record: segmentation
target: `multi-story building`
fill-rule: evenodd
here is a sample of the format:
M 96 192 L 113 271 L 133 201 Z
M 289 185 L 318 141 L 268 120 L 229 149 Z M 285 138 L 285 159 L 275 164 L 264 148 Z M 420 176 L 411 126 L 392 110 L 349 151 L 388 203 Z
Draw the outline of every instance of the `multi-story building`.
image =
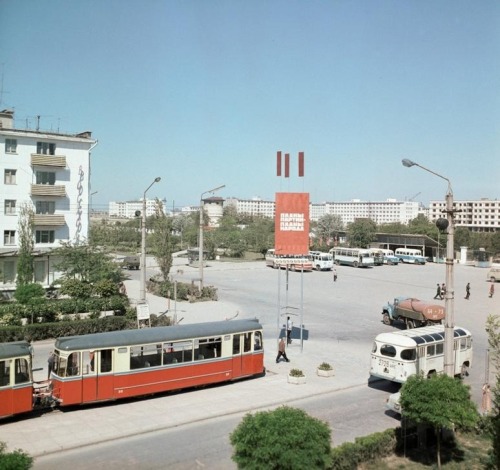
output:
M 454 201 L 454 208 L 456 211 L 454 215 L 454 222 L 456 227 L 465 227 L 474 232 L 494 232 L 500 230 L 500 201 L 485 198 L 480 200 L 458 201 Z M 446 205 L 446 201 L 431 201 L 429 209 L 429 220 L 434 221 L 440 218 L 447 218 L 445 213 Z
M 406 201 L 402 202 L 394 199 L 389 199 L 383 202 L 378 202 L 354 200 L 346 202 L 327 202 L 319 204 L 315 203 L 310 203 L 310 221 L 316 221 L 323 216 L 329 214 L 335 214 L 341 217 L 344 224 L 348 224 L 359 218 L 370 218 L 378 224 L 401 222 L 400 223 L 406 224 L 411 220 L 417 217 L 421 210 L 419 202 Z M 274 201 L 264 201 L 259 199 L 243 200 L 233 198 L 225 200 L 225 205 L 235 206 L 238 213 L 244 213 L 252 215 L 260 215 L 270 217 L 274 217 L 275 209 L 275 205 Z
M 2 235 L 0 242 L 0 288 L 10 289 L 15 282 L 17 267 L 17 257 L 20 245 L 19 230 L 21 208 L 31 209 L 34 215 L 34 247 L 35 261 L 34 265 L 35 281 L 47 286 L 57 278 L 50 252 L 54 248 L 67 241 L 77 243 L 87 238 L 89 222 L 90 162 L 90 152 L 97 142 L 91 138 L 91 131 L 78 134 L 66 134 L 37 130 L 14 128 L 14 111 L 4 110 L 0 112 L 0 169 L 2 176 L 0 199 L 0 224 Z
M 136 212 L 142 213 L 143 207 L 143 200 L 134 201 L 112 202 L 109 203 L 109 216 L 116 218 L 132 218 L 137 217 Z M 155 199 L 146 199 L 146 218 L 154 215 L 156 211 L 157 204 Z M 163 208 L 164 213 L 166 213 L 166 199 L 161 200 Z

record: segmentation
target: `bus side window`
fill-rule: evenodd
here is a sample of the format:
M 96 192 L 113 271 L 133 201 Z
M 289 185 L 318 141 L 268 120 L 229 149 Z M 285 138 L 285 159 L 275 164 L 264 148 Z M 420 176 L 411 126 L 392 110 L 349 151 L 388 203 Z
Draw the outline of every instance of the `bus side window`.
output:
M 427 357 L 434 356 L 435 354 L 435 345 L 431 345 L 427 346 Z
M 10 364 L 11 360 L 3 360 L 5 361 L 0 361 L 0 387 L 10 385 Z
M 436 346 L 436 355 L 440 355 L 444 353 L 444 343 L 438 343 Z
M 414 349 L 406 349 L 402 351 L 401 352 L 401 359 L 406 360 L 415 360 L 416 358 L 416 350 Z

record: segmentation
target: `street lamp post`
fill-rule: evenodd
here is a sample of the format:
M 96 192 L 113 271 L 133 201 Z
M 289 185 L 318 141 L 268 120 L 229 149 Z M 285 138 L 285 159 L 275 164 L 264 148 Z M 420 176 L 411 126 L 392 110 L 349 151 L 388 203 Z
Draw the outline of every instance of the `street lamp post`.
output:
M 225 184 L 207 191 L 203 192 L 200 197 L 199 230 L 199 267 L 200 289 L 200 294 L 203 288 L 203 266 L 204 262 L 203 249 L 203 198 L 205 194 L 214 193 L 219 190 L 225 187 Z
M 408 159 L 403 159 L 402 164 L 406 167 L 418 166 L 424 170 L 448 182 L 448 187 L 446 197 L 446 209 L 447 223 L 444 224 L 443 228 L 447 229 L 446 267 L 446 276 L 445 309 L 446 313 L 445 317 L 444 360 L 444 371 L 447 376 L 454 377 L 454 357 L 453 353 L 454 335 L 454 219 L 453 194 L 450 180 L 443 176 Z
M 161 177 L 156 177 L 154 180 L 147 188 L 144 192 L 143 195 L 141 231 L 141 271 L 140 294 L 140 301 L 145 303 L 146 297 L 146 193 L 153 185 L 161 180 Z

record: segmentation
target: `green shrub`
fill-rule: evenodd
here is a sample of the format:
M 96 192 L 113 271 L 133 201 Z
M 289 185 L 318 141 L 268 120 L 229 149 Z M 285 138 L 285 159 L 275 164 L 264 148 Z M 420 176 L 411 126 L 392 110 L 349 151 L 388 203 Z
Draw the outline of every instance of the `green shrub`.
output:
M 30 302 L 34 298 L 43 298 L 45 294 L 45 290 L 40 284 L 34 283 L 19 285 L 14 293 L 14 297 L 18 302 L 22 304 L 26 304 Z
M 302 370 L 295 368 L 294 368 L 290 370 L 289 375 L 293 377 L 304 377 L 304 374 Z
M 108 279 L 104 279 L 99 281 L 94 284 L 94 290 L 95 294 L 101 297 L 110 297 L 118 294 L 118 288 L 117 284 L 113 281 Z
M 27 470 L 32 468 L 33 462 L 33 458 L 23 451 L 19 449 L 12 452 L 6 452 L 6 444 L 0 441 L 0 468 L 3 470 Z
M 318 369 L 328 371 L 332 370 L 332 366 L 328 363 L 326 362 L 322 362 L 318 367 Z
M 64 279 L 61 283 L 60 293 L 68 296 L 74 298 L 87 298 L 91 297 L 93 292 L 93 288 L 91 284 L 87 282 L 74 279 Z
M 312 469 L 323 469 L 328 468 L 330 461 L 330 442 L 331 432 L 327 424 L 315 418 L 311 417 L 301 410 L 284 406 L 271 411 L 258 412 L 253 415 L 248 413 L 229 437 L 234 450 L 232 458 L 240 468 L 253 470 L 270 469 L 276 470 L 281 469 L 293 470 Z

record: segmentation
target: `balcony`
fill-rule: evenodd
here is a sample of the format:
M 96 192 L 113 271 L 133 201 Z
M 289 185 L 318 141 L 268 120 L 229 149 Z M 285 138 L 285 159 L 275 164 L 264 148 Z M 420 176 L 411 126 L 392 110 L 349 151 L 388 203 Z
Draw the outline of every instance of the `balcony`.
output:
M 34 226 L 62 226 L 66 224 L 64 215 L 50 214 L 34 214 Z
M 47 155 L 37 154 L 31 154 L 31 166 L 42 166 L 49 167 L 66 168 L 66 157 L 64 156 Z
M 66 186 L 62 185 L 36 184 L 31 184 L 31 196 L 42 196 L 63 197 L 67 196 L 66 195 L 65 187 Z

